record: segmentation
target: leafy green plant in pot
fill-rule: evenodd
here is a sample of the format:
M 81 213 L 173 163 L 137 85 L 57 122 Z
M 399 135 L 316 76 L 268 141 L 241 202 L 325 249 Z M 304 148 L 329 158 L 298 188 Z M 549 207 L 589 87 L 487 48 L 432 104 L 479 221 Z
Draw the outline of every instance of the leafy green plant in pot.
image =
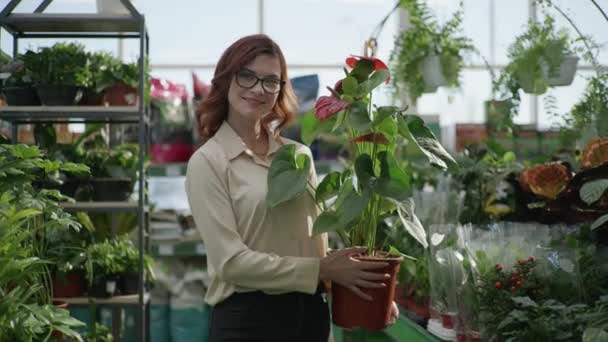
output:
M 352 291 L 337 284 L 332 284 L 332 306 L 334 322 L 342 327 L 353 328 L 358 326 L 370 330 L 384 329 L 394 296 L 397 272 L 402 258 L 394 248 L 392 254 L 377 234 L 385 218 L 392 217 L 401 220 L 402 226 L 423 246 L 427 246 L 425 231 L 414 214 L 410 180 L 412 170 L 402 169 L 395 158 L 395 149 L 402 139 L 417 145 L 433 164 L 445 169 L 450 165 L 455 165 L 454 160 L 443 148 L 421 118 L 414 115 L 405 115 L 403 109 L 392 106 L 372 107 L 372 91 L 381 84 L 389 81 L 389 73 L 385 64 L 375 57 L 349 57 L 345 62 L 352 70 L 346 70 L 346 77 L 337 84 L 336 89 L 330 88 L 331 96 L 322 96 L 316 102 L 314 111 L 308 112 L 308 116 L 314 116 L 303 129 L 303 134 L 312 140 L 318 133 L 325 132 L 347 137 L 351 148 L 347 168 L 342 172 L 330 172 L 316 188 L 308 182 L 311 164 L 310 158 L 304 154 L 296 154 L 295 144 L 283 145 L 276 154 L 269 169 L 267 202 L 270 207 L 279 207 L 289 201 L 306 193 L 313 198 L 322 212 L 314 223 L 313 234 L 335 231 L 346 245 L 367 246 L 367 253 L 358 259 L 385 262 L 390 265 L 377 271 L 392 274 L 385 288 L 365 290 L 375 300 L 371 302 L 360 299 Z
M 139 292 L 139 254 L 137 249 L 126 235 L 116 238 L 113 243 L 117 252 L 120 256 L 120 262 L 124 264 L 124 272 L 121 276 L 119 286 L 121 294 L 134 294 Z M 153 259 L 148 255 L 144 255 L 143 259 L 144 265 L 144 282 L 148 283 L 156 278 L 153 269 Z
M 401 85 L 406 86 L 410 101 L 414 103 L 423 93 L 431 93 L 436 91 L 439 86 L 459 87 L 459 76 L 463 66 L 463 53 L 474 50 L 470 40 L 464 36 L 460 36 L 463 12 L 461 8 L 445 25 L 440 25 L 433 16 L 425 1 L 419 0 L 403 0 L 400 5 L 408 11 L 409 25 L 407 29 L 399 34 L 395 43 L 395 49 L 392 53 L 391 57 L 394 73 L 394 83 L 398 89 Z
M 579 58 L 574 54 L 568 33 L 566 29 L 556 30 L 554 23 L 554 19 L 547 15 L 542 23 L 530 22 L 526 31 L 517 37 L 515 41 L 508 49 L 509 63 L 502 72 L 496 85 L 505 93 L 511 93 L 511 99 L 520 99 L 517 90 L 522 89 L 525 93 L 541 95 L 551 86 L 561 86 L 571 84 L 575 73 Z
M 11 75 L 5 80 L 2 88 L 2 92 L 5 96 L 8 105 L 13 106 L 33 106 L 40 105 L 40 100 L 34 88 L 31 73 L 28 68 L 29 65 L 34 65 L 37 57 L 35 52 L 31 51 L 27 51 L 26 53 L 18 55 L 17 59 L 11 66 L 10 71 Z
M 50 249 L 46 245 L 49 241 L 45 233 L 59 227 L 67 228 L 73 226 L 74 222 L 57 207 L 57 202 L 52 200 L 59 194 L 46 191 L 34 191 L 30 184 L 36 173 L 32 169 L 44 167 L 45 161 L 37 148 L 23 145 L 0 145 L 0 299 L 0 341 L 29 341 L 47 340 L 58 333 L 81 341 L 80 336 L 73 329 L 84 324 L 70 317 L 68 311 L 52 305 L 48 286 L 49 268 L 54 262 L 47 257 Z
M 115 244 L 110 239 L 106 241 L 89 245 L 86 251 L 86 255 L 85 266 L 87 275 L 88 289 L 89 296 L 96 297 L 109 297 L 117 293 L 119 284 L 120 276 L 118 276 L 126 271 L 120 250 L 116 248 Z
M 91 169 L 91 174 L 93 178 L 89 181 L 91 194 L 92 199 L 96 201 L 126 201 L 132 193 L 134 184 L 137 178 L 138 164 L 138 146 L 133 144 L 126 144 L 118 146 L 112 150 L 101 148 L 87 151 L 86 156 L 87 163 Z
M 36 85 L 36 89 L 43 105 L 57 106 L 78 104 L 83 94 L 83 90 L 90 85 L 91 77 L 91 72 L 89 69 L 89 57 L 85 50 L 83 45 L 75 43 L 57 43 L 51 47 L 46 47 L 40 48 L 33 59 L 34 64 L 26 65 L 27 69 L 31 72 L 32 79 Z
M 103 91 L 110 86 L 108 79 L 110 71 L 118 67 L 122 63 L 111 54 L 106 52 L 89 53 L 89 62 L 91 74 L 91 81 L 88 88 L 85 91 L 80 104 L 87 105 L 91 105 L 95 106 L 99 105 L 103 105 Z
M 139 104 L 139 96 L 138 92 L 139 80 L 139 67 L 138 63 L 131 63 L 127 64 L 117 61 L 101 72 L 97 81 L 97 90 L 103 90 L 103 102 L 110 106 L 135 106 Z M 150 92 L 151 90 L 148 59 L 145 60 L 144 90 L 144 101 L 146 104 L 150 103 Z

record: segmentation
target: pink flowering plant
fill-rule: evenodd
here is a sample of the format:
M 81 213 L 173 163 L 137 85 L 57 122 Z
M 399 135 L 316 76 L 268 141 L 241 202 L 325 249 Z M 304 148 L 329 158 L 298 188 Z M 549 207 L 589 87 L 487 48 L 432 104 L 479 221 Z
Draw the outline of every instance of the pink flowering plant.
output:
M 414 204 L 411 198 L 411 186 L 412 171 L 398 158 L 399 147 L 411 143 L 421 150 L 431 164 L 444 170 L 456 166 L 455 161 L 439 142 L 420 117 L 406 113 L 406 109 L 393 106 L 374 106 L 372 100 L 373 90 L 390 80 L 390 74 L 385 63 L 374 57 L 353 56 L 346 59 L 345 77 L 332 88 L 328 87 L 330 94 L 319 98 L 313 110 L 302 119 L 302 134 L 304 143 L 310 143 L 321 134 L 337 135 L 350 145 L 348 165 L 342 172 L 333 171 L 327 174 L 316 188 L 308 180 L 312 163 L 307 155 L 296 153 L 295 145 L 285 145 L 276 154 L 269 171 L 267 203 L 272 208 L 299 196 L 310 195 L 321 210 L 320 214 L 314 224 L 313 233 L 317 234 L 333 231 L 349 246 L 367 246 L 369 255 L 386 248 L 383 236 L 387 236 L 385 229 L 404 229 L 426 248 L 427 244 L 425 230 L 414 214 Z M 394 254 L 399 252 L 391 247 L 389 251 Z

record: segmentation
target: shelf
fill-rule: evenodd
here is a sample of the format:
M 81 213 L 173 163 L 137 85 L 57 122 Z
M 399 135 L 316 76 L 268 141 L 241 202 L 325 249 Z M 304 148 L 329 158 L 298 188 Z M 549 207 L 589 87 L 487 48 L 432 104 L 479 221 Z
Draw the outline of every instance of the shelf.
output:
M 133 294 L 131 295 L 117 296 L 106 298 L 82 297 L 60 298 L 53 298 L 53 300 L 62 301 L 68 303 L 68 305 L 88 305 L 91 301 L 97 305 L 116 306 L 135 305 L 139 304 L 139 294 Z M 150 294 L 145 292 L 144 297 L 144 303 L 148 303 L 150 299 Z
M 143 17 L 134 17 L 129 14 L 119 15 L 95 14 L 66 14 L 44 13 L 14 13 L 9 15 L 0 22 L 0 25 L 9 31 L 20 34 L 35 33 L 43 33 L 51 37 L 53 33 L 139 33 L 142 27 Z
M 137 212 L 138 208 L 138 202 L 129 201 L 131 202 L 84 202 L 66 203 L 68 202 L 61 203 L 62 208 L 68 211 L 74 211 L 97 212 Z
M 13 123 L 54 122 L 91 122 L 138 123 L 140 115 L 139 107 L 133 106 L 101 107 L 103 106 L 6 106 L 0 108 L 0 119 Z
M 151 252 L 152 256 L 158 257 L 173 256 L 183 257 L 194 256 L 206 256 L 206 250 L 202 242 L 197 240 L 187 241 L 157 241 L 151 240 Z

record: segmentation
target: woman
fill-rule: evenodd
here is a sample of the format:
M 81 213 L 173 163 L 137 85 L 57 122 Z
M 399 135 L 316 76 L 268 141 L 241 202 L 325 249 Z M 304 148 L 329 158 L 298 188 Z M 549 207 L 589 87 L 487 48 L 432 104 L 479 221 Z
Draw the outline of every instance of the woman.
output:
M 268 170 L 274 154 L 282 144 L 296 144 L 297 151 L 311 156 L 310 150 L 304 145 L 279 137 L 278 133 L 293 119 L 296 111 L 296 98 L 288 80 L 285 59 L 278 45 L 265 35 L 253 35 L 240 38 L 224 52 L 217 65 L 210 93 L 197 112 L 200 134 L 204 143 L 191 158 L 188 164 L 186 187 L 191 210 L 206 247 L 210 282 L 205 299 L 213 307 L 210 325 L 210 341 L 327 341 L 330 323 L 327 303 L 322 295 L 324 282 L 336 282 L 348 287 L 361 297 L 372 299 L 361 291 L 360 287 L 382 287 L 387 275 L 370 272 L 376 268 L 385 267 L 384 263 L 363 262 L 350 258 L 354 254 L 363 252 L 365 248 L 353 248 L 337 251 L 326 257 L 327 235 L 310 236 L 317 213 L 314 203 L 307 195 L 272 209 L 265 204 Z M 316 175 L 312 166 L 311 182 L 316 185 Z

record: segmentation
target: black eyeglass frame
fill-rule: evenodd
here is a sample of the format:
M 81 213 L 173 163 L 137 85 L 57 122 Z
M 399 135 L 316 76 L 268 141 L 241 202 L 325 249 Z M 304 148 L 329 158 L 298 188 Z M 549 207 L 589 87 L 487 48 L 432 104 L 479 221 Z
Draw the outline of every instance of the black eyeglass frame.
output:
M 261 78 L 256 75 L 254 71 L 244 68 L 238 71 L 235 75 L 235 80 L 237 84 L 241 87 L 246 89 L 250 89 L 254 88 L 257 84 L 261 82 L 262 88 L 266 93 L 272 94 L 276 94 L 280 92 L 286 82 L 275 77 L 269 76 L 271 77 L 265 77 Z M 243 73 L 244 72 L 256 79 L 254 83 L 250 86 L 246 86 L 242 85 L 239 81 L 239 74 Z M 275 81 L 275 80 L 279 80 L 279 87 L 277 91 L 268 91 L 265 86 L 265 81 L 267 79 Z

